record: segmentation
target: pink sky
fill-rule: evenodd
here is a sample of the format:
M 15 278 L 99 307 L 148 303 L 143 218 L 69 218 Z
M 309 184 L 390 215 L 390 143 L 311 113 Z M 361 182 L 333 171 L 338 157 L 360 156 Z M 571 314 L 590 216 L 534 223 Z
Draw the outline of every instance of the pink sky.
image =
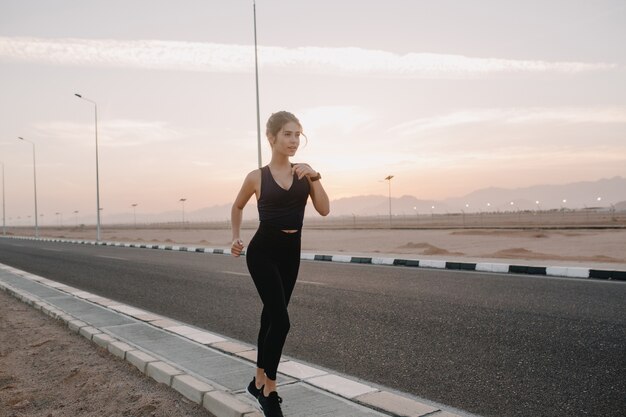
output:
M 271 112 L 286 109 L 298 114 L 310 141 L 295 157 L 321 171 L 331 199 L 363 194 L 386 194 L 385 175 L 394 174 L 394 192 L 430 200 L 458 196 L 489 186 L 513 188 L 545 183 L 563 183 L 626 175 L 626 53 L 620 40 L 626 38 L 624 3 L 616 0 L 589 3 L 553 2 L 422 2 L 393 0 L 383 3 L 313 1 L 258 1 L 261 114 L 263 124 Z M 252 2 L 186 2 L 184 7 L 165 1 L 110 2 L 96 5 L 31 0 L 0 5 L 0 113 L 0 161 L 5 163 L 7 216 L 33 216 L 32 147 L 16 139 L 20 135 L 36 143 L 39 212 L 52 219 L 56 212 L 95 214 L 95 156 L 93 106 L 72 96 L 76 91 L 98 103 L 99 119 L 101 206 L 109 213 L 128 211 L 134 202 L 144 213 L 178 209 L 180 198 L 186 197 L 189 210 L 231 202 L 245 174 L 257 166 L 252 17 Z M 269 147 L 263 142 L 264 163 L 269 159 Z

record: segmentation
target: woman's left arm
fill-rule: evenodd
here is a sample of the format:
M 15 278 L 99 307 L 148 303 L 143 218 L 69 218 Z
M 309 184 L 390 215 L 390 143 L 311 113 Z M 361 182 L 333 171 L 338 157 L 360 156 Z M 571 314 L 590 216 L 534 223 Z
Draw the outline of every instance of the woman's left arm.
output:
M 319 214 L 326 217 L 330 212 L 330 205 L 328 196 L 322 185 L 320 180 L 312 181 L 309 179 L 312 177 L 317 177 L 318 173 L 307 164 L 294 164 L 293 169 L 292 167 L 293 172 L 297 174 L 299 179 L 306 176 L 310 186 L 310 194 L 314 207 Z
M 320 181 L 321 180 L 313 181 L 309 180 L 310 188 L 310 195 L 314 206 L 320 215 L 325 216 L 329 215 L 330 209 L 329 198 Z

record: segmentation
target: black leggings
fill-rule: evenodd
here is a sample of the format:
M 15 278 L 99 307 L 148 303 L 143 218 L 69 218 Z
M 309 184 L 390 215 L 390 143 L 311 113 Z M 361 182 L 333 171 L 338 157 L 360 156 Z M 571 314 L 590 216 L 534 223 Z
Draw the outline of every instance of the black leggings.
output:
M 285 341 L 290 327 L 290 323 L 287 308 L 297 277 L 300 263 L 301 231 L 294 233 L 286 233 L 261 223 L 256 233 L 250 242 L 246 254 L 246 260 L 248 268 L 263 304 L 258 342 L 257 367 L 264 369 L 266 376 L 272 380 L 276 380 L 276 373 Z

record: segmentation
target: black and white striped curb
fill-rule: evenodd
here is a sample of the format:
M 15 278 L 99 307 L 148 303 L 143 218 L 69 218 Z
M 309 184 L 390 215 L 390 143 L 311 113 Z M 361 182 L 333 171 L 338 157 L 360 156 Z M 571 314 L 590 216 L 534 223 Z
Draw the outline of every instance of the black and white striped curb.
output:
M 184 368 L 136 345 L 131 341 L 118 339 L 114 334 L 67 312 L 26 290 L 14 286 L 0 279 L 0 289 L 38 310 L 65 323 L 71 330 L 133 365 L 148 376 L 171 387 L 187 398 L 199 404 L 218 417 L 263 417 L 241 394 L 227 390 L 216 382 L 185 372 Z M 450 408 L 444 410 L 439 404 L 419 401 L 381 387 L 292 359 L 284 357 L 279 366 L 278 372 L 298 382 L 315 387 L 370 410 L 375 410 L 387 416 L 426 417 L 448 417 L 477 416 Z M 256 362 L 257 353 L 254 347 L 193 326 L 103 297 L 36 275 L 0 263 L 1 270 L 100 307 L 150 325 L 222 353 L 250 362 L 251 372 Z
M 455 270 L 502 273 L 551 276 L 556 277 L 581 278 L 604 280 L 626 281 L 626 271 L 606 269 L 597 269 L 581 267 L 551 266 L 539 266 L 483 262 L 466 262 L 424 259 L 414 259 L 341 255 L 302 253 L 301 260 L 361 264 L 396 266 Z M 62 239 L 58 238 L 42 238 L 11 236 L 1 236 L 6 238 L 90 245 L 122 247 L 178 251 L 230 255 L 230 248 L 214 248 L 176 245 L 151 244 L 103 241 Z M 245 256 L 245 249 L 241 254 Z

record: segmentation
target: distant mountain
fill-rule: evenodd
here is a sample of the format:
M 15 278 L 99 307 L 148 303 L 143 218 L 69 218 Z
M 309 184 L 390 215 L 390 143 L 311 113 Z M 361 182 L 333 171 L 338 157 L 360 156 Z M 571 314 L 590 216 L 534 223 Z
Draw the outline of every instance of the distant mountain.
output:
M 218 205 L 187 212 L 185 214 L 185 222 L 208 222 L 223 221 L 230 224 L 230 219 L 232 203 L 227 204 Z M 149 223 L 163 223 L 182 222 L 182 210 L 146 214 L 137 212 L 137 222 L 142 224 Z M 115 224 L 132 223 L 134 219 L 133 213 L 119 213 L 106 216 L 106 222 L 110 224 Z M 244 208 L 244 220 L 254 219 L 258 218 L 256 205 L 251 202 Z
M 488 188 L 475 191 L 463 197 L 445 200 L 451 207 L 462 207 L 469 203 L 471 211 L 504 210 L 508 210 L 512 208 L 524 210 L 540 208 L 545 209 L 565 208 L 574 209 L 589 207 L 607 207 L 626 198 L 626 179 L 621 177 L 616 177 L 609 179 L 604 179 L 560 185 L 540 185 L 514 189 Z
M 543 210 L 566 208 L 577 209 L 588 207 L 597 207 L 609 209 L 612 205 L 617 210 L 626 210 L 626 179 L 622 177 L 558 185 L 542 185 L 513 189 L 491 187 L 474 191 L 462 197 L 442 200 L 422 200 L 413 196 L 405 195 L 391 198 L 392 214 L 407 215 L 437 213 L 481 212 L 489 211 L 534 210 L 538 207 Z M 389 215 L 389 197 L 384 195 L 366 195 L 339 199 L 331 201 L 331 216 L 350 216 Z M 190 222 L 223 221 L 228 225 L 230 217 L 231 204 L 223 204 L 185 213 L 185 219 Z M 153 214 L 137 214 L 137 220 L 141 223 L 166 222 L 182 222 L 182 211 L 170 211 Z M 133 223 L 133 213 L 111 214 L 105 218 L 107 223 Z M 244 210 L 244 219 L 258 219 L 256 207 L 251 201 Z M 314 215 L 314 208 L 309 204 L 305 215 Z
M 331 203 L 331 215 L 335 216 L 352 215 L 385 215 L 389 213 L 389 200 L 388 196 L 378 195 L 370 195 L 366 196 L 358 196 L 333 200 Z M 405 195 L 398 198 L 391 199 L 393 213 L 410 215 L 420 211 L 423 215 L 427 207 L 429 213 L 431 207 L 439 202 L 431 200 L 420 200 L 413 196 Z
M 457 212 L 473 212 L 519 210 L 534 210 L 538 208 L 545 210 L 562 208 L 575 209 L 590 207 L 607 207 L 626 198 L 626 179 L 621 177 L 616 177 L 609 179 L 603 179 L 596 181 L 580 182 L 561 185 L 542 185 L 513 189 L 497 188 L 493 187 L 477 190 L 459 198 L 451 198 L 439 201 L 429 200 L 420 200 L 413 196 L 403 196 L 391 199 L 392 213 L 408 215 L 414 214 Z M 331 215 L 383 215 L 389 213 L 389 197 L 380 195 L 372 195 L 339 199 L 332 202 L 331 207 Z M 614 207 L 619 210 L 617 203 Z

